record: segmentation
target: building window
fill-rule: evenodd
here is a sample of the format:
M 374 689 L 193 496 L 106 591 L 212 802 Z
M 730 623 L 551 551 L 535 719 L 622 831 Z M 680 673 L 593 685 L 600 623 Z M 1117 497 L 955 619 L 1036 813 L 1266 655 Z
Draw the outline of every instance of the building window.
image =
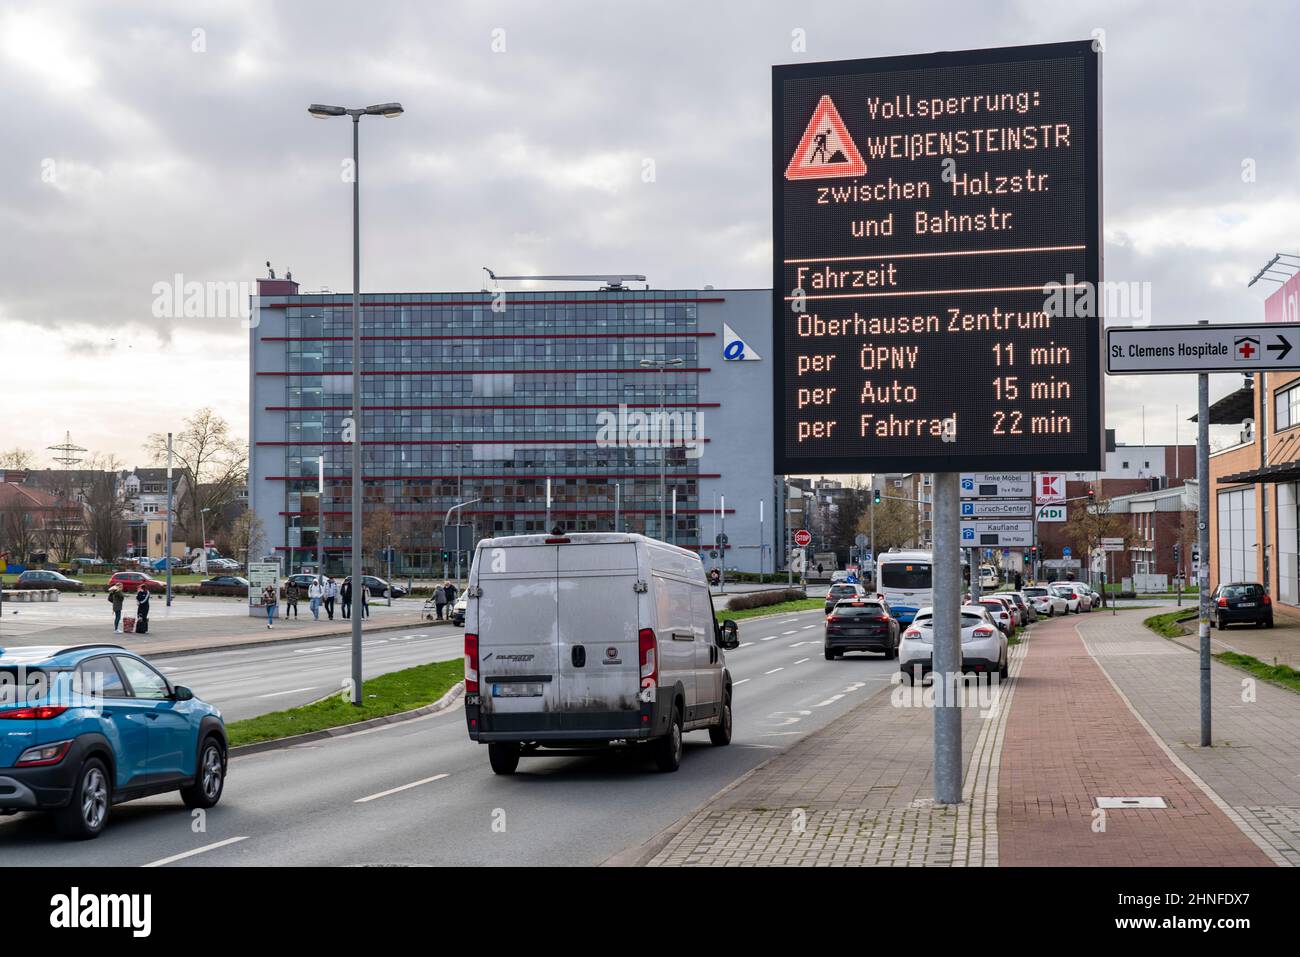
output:
M 1278 588 L 1280 600 L 1292 604 L 1300 604 L 1300 564 L 1297 559 L 1300 551 L 1300 486 L 1296 483 L 1280 483 L 1277 487 L 1278 512 L 1277 516 Z
M 1127 461 L 1123 461 L 1122 464 L 1122 468 L 1126 470 L 1129 466 L 1129 462 Z
M 1253 487 L 1218 493 L 1217 503 L 1218 525 L 1218 570 L 1220 583 L 1239 581 L 1254 581 L 1256 577 L 1256 540 L 1255 491 Z
M 1300 423 L 1300 384 L 1286 389 L 1275 392 L 1275 418 L 1274 431 L 1278 431 Z

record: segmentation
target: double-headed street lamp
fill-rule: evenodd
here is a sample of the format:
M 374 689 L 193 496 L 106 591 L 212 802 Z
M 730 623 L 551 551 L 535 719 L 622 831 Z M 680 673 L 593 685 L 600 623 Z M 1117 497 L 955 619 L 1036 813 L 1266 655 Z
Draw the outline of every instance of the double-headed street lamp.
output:
M 666 516 L 667 504 L 666 481 L 667 448 L 663 440 L 665 412 L 666 369 L 683 367 L 686 360 L 680 356 L 667 359 L 642 358 L 638 364 L 643 368 L 657 368 L 660 374 L 660 392 L 658 438 L 660 445 L 660 481 L 659 494 L 660 516 L 659 535 L 661 540 L 668 541 L 666 533 Z
M 359 213 L 359 121 L 363 115 L 378 115 L 393 119 L 405 112 L 399 103 L 392 102 L 360 108 L 313 104 L 307 108 L 312 116 L 323 119 L 349 115 L 353 122 L 353 278 L 352 305 L 352 401 L 353 436 L 352 451 L 351 563 L 351 581 L 353 590 L 365 587 L 361 561 L 363 512 L 362 479 L 362 411 L 361 362 L 362 352 L 360 294 Z M 362 701 L 362 614 L 352 616 L 352 703 L 359 707 Z

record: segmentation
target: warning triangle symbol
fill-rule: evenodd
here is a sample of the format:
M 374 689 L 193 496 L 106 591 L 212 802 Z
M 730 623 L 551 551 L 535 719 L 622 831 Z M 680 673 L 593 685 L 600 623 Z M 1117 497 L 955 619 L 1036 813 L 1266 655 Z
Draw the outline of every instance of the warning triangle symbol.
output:
M 823 94 L 784 174 L 789 180 L 827 177 L 860 176 L 866 173 L 866 164 L 848 132 L 829 95 Z

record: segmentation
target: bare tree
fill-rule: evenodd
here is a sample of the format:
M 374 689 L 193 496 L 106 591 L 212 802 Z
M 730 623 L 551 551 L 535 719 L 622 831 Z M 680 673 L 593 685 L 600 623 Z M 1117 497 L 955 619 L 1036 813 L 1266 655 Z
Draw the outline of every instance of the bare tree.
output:
M 234 435 L 227 420 L 205 406 L 185 421 L 185 428 L 173 436 L 174 467 L 185 478 L 185 493 L 178 507 L 178 518 L 187 540 L 194 540 L 206 526 L 200 514 L 204 508 L 209 509 L 206 529 L 210 534 L 221 528 L 223 511 L 236 503 L 248 477 L 248 452 L 246 442 Z M 156 432 L 146 440 L 145 448 L 156 465 L 165 465 L 167 458 L 167 436 Z
M 118 473 L 122 464 L 112 456 L 103 456 L 92 459 L 92 467 L 83 473 L 82 484 L 87 515 L 87 541 L 94 555 L 110 562 L 125 551 L 129 538 L 126 502 L 118 495 Z
M 263 521 L 254 511 L 246 509 L 237 516 L 231 524 L 229 529 L 222 533 L 226 554 L 242 557 L 245 564 L 258 558 L 266 543 L 265 529 Z
M 381 507 L 366 514 L 363 532 L 363 560 L 368 557 L 372 571 L 377 574 L 382 570 L 378 555 L 381 549 L 389 547 L 394 543 L 396 534 L 396 523 L 394 514 L 386 507 Z
M 881 504 L 863 509 L 856 531 L 869 534 L 872 520 L 870 509 L 874 508 L 874 525 L 876 541 L 870 544 L 873 552 L 878 555 L 893 547 L 905 547 L 915 544 L 919 526 L 919 510 L 916 504 L 905 500 L 883 496 Z
M 1093 553 L 1101 548 L 1102 538 L 1122 538 L 1126 549 L 1133 539 L 1130 523 L 1122 516 L 1110 512 L 1111 500 L 1106 498 L 1082 504 L 1071 512 L 1063 530 L 1065 536 L 1085 562 L 1091 562 Z M 1103 589 L 1103 600 L 1107 596 Z
M 36 467 L 37 462 L 35 454 L 31 450 L 18 447 L 16 447 L 0 452 L 0 469 L 23 470 L 30 470 Z
M 30 508 L 15 502 L 0 509 L 0 549 L 8 553 L 20 562 L 25 562 L 35 550 L 41 534 L 42 522 L 37 513 Z

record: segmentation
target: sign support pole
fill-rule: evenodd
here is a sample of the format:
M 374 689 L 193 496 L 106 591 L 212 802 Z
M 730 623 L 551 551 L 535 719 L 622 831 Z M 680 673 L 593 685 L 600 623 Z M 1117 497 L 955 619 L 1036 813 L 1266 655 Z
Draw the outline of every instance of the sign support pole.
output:
M 941 804 L 960 804 L 962 793 L 961 711 L 957 699 L 958 686 L 961 681 L 961 648 L 960 609 L 962 590 L 960 553 L 959 492 L 959 474 L 952 471 L 934 474 L 934 542 L 933 565 L 934 602 L 933 689 L 935 693 L 933 758 L 934 762 L 934 800 Z M 971 574 L 977 584 L 978 568 Z
M 1208 587 L 1209 543 L 1208 522 L 1210 498 L 1209 493 L 1209 443 L 1208 439 L 1209 409 L 1209 378 L 1206 372 L 1198 374 L 1197 470 L 1199 508 L 1198 527 L 1199 566 L 1197 570 L 1199 593 L 1200 718 L 1200 743 L 1202 747 L 1211 747 L 1211 657 L 1210 634 L 1210 596 Z

